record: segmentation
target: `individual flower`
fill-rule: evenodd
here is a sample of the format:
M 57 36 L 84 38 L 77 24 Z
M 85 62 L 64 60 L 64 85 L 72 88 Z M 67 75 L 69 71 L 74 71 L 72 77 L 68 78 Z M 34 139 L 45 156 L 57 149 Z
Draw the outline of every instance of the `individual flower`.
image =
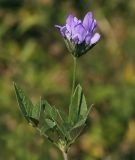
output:
M 88 51 L 95 46 L 95 44 L 99 41 L 100 37 L 100 35 L 99 33 L 95 33 L 95 30 L 97 25 L 96 21 L 93 17 L 93 16 L 92 12 L 88 12 L 85 16 L 83 20 L 83 21 L 75 17 L 70 14 L 67 18 L 66 20 L 66 24 L 63 26 L 55 25 L 55 27 L 59 29 L 66 43 L 67 47 L 72 54 L 76 57 L 79 57 L 86 53 Z

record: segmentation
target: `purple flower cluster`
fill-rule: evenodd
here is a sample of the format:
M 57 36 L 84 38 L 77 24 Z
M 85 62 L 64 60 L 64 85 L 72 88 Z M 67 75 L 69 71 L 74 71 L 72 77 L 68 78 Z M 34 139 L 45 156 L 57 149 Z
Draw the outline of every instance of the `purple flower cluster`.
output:
M 77 52 L 81 51 L 81 55 L 76 54 L 78 55 L 76 56 L 80 56 L 85 53 L 90 49 L 98 42 L 100 38 L 100 34 L 98 33 L 96 33 L 94 34 L 97 24 L 95 18 L 94 20 L 92 12 L 88 12 L 85 16 L 83 20 L 84 21 L 82 21 L 71 15 L 68 16 L 66 20 L 66 24 L 63 26 L 55 25 L 60 31 L 62 35 L 66 41 L 69 49 L 70 47 L 70 51 L 75 52 L 73 53 L 74 55 L 77 50 Z

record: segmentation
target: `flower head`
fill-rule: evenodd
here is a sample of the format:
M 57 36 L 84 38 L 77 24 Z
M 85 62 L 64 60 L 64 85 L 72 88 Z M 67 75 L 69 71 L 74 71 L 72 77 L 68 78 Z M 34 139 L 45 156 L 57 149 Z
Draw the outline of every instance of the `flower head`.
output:
M 79 18 L 74 17 L 71 15 L 68 16 L 66 20 L 66 24 L 63 26 L 55 25 L 55 27 L 59 29 L 64 39 L 69 50 L 75 57 L 79 57 L 86 53 L 89 50 L 98 42 L 100 38 L 100 34 L 98 33 L 96 33 L 94 34 L 97 24 L 95 18 L 94 20 L 92 12 L 88 12 L 85 16 L 83 20 L 84 21 L 77 19 Z

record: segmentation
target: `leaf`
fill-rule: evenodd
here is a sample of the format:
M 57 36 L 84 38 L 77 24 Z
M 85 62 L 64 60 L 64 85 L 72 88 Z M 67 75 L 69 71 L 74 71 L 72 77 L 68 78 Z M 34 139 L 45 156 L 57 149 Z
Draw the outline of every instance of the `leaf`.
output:
M 16 83 L 14 83 L 14 86 L 15 90 L 18 103 L 21 110 L 23 114 L 26 118 L 27 119 L 28 119 L 28 115 L 31 111 L 31 109 L 33 106 L 33 105 L 29 98 L 28 97 Z
M 89 111 L 88 109 L 86 115 L 84 115 L 83 119 L 82 119 L 73 126 L 71 130 L 78 128 L 84 125 L 85 125 L 87 118 L 93 105 L 94 104 L 92 104 L 89 109 Z
M 82 89 L 83 88 L 79 85 L 78 84 L 73 95 L 69 109 L 69 120 L 72 125 L 76 124 L 78 122 L 86 117 L 87 110 L 87 106 L 85 97 L 83 93 Z
M 87 112 L 83 118 L 79 120 L 75 125 L 74 123 L 74 127 L 73 125 L 71 129 L 70 127 L 70 134 L 72 138 L 71 143 L 70 141 L 70 145 L 75 142 L 75 141 L 80 135 L 84 129 L 86 125 L 86 121 L 90 111 L 93 105 L 91 105 L 87 111 Z
M 51 127 L 45 125 L 43 126 L 39 129 L 40 133 L 40 135 L 46 135 L 46 133 L 50 128 Z
M 31 113 L 31 117 L 36 118 L 34 119 L 39 119 L 40 118 L 41 106 L 41 99 L 33 108 Z
M 45 123 L 44 124 L 40 129 L 40 134 L 42 135 L 47 134 L 45 133 L 51 129 L 53 129 L 56 125 L 56 123 L 49 119 L 45 119 Z
M 38 125 L 40 116 L 41 109 L 41 105 L 40 103 L 42 102 L 39 103 L 35 106 L 34 107 L 31 101 L 24 91 L 15 83 L 14 82 L 14 86 L 15 90 L 18 103 L 21 110 L 24 116 L 29 123 L 33 125 L 31 126 L 35 126 L 34 127 Z
M 44 112 L 52 119 L 55 121 L 57 118 L 57 113 L 55 108 L 50 105 L 47 101 L 45 101 L 43 102 L 42 100 L 42 105 L 45 104 L 45 108 Z
M 55 122 L 55 123 L 57 127 L 57 129 L 61 135 L 62 134 L 65 138 L 66 136 L 69 140 L 70 136 L 67 129 L 64 121 L 58 109 L 55 108 L 57 107 L 52 107 L 47 101 L 43 101 L 42 99 L 42 105 L 46 106 L 45 107 L 45 110 L 44 111 L 46 115 L 46 117 L 47 117 L 54 122 Z
M 86 121 L 86 119 L 83 119 L 81 120 L 73 126 L 71 130 L 78 128 L 84 125 Z
M 78 119 L 82 118 L 80 117 L 84 118 L 87 112 L 87 105 L 85 97 L 82 90 L 81 86 L 79 86 L 78 100 L 80 95 L 79 107 L 78 112 Z
M 42 107 L 41 109 L 41 98 L 40 101 L 33 107 L 32 107 L 31 111 L 32 110 L 28 115 L 29 119 L 33 122 L 34 122 L 34 124 L 36 127 L 39 123 L 39 121 Z
M 50 128 L 54 128 L 55 125 L 56 127 L 56 123 L 49 119 L 45 119 L 45 120 L 47 124 Z

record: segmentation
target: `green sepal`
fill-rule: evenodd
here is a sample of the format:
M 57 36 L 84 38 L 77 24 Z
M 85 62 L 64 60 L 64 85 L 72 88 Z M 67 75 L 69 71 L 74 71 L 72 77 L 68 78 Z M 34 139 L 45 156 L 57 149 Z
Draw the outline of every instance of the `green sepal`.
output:
M 68 38 L 64 38 L 64 41 L 68 50 L 74 57 L 78 58 L 84 55 L 85 54 L 96 45 L 96 43 L 92 45 L 88 45 L 84 42 L 80 44 L 76 44 L 72 41 L 67 39 Z

